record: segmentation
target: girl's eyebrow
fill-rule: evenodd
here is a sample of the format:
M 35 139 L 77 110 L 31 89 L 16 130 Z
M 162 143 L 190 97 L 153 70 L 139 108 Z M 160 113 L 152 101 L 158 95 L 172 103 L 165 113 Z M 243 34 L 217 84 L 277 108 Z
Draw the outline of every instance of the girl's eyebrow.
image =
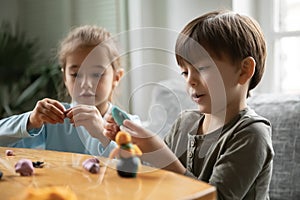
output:
M 107 70 L 105 69 L 107 68 L 101 65 L 93 65 L 89 67 L 102 70 Z M 68 70 L 77 70 L 81 67 L 75 64 L 73 65 L 68 66 L 66 67 L 70 69 Z
M 66 67 L 69 68 L 71 70 L 78 69 L 80 67 L 77 65 L 71 65 Z
M 94 65 L 91 67 L 98 68 L 105 69 L 107 68 L 101 65 Z

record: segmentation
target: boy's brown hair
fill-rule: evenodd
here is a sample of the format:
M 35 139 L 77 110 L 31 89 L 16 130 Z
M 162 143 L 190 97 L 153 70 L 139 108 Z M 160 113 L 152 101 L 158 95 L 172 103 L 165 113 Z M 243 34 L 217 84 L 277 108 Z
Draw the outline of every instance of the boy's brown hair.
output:
M 177 62 L 181 67 L 186 62 L 193 64 L 193 62 L 197 62 L 197 56 L 193 55 L 198 53 L 195 50 L 195 43 L 200 44 L 207 52 L 215 55 L 221 59 L 223 55 L 227 55 L 232 61 L 234 63 L 242 61 L 246 57 L 250 56 L 254 58 L 256 63 L 255 72 L 250 82 L 248 90 L 248 96 L 250 90 L 256 87 L 259 82 L 260 82 L 264 72 L 266 55 L 266 45 L 264 37 L 259 25 L 256 21 L 249 17 L 228 11 L 215 11 L 203 15 L 193 20 L 185 26 L 177 40 L 175 49 Z

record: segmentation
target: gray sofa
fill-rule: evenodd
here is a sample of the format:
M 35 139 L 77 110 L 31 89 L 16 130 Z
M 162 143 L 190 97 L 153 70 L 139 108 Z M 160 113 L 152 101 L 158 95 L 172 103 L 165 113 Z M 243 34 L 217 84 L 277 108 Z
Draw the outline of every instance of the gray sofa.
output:
M 269 119 L 272 125 L 272 137 L 275 154 L 273 165 L 273 173 L 270 188 L 270 200 L 300 200 L 300 94 L 289 95 L 273 94 L 259 94 L 249 98 L 248 101 L 249 105 L 259 114 Z M 153 91 L 151 108 L 149 112 L 150 122 L 144 124 L 151 130 L 157 133 L 162 137 L 165 135 L 180 112 L 185 109 L 197 108 L 187 95 L 183 81 L 175 80 L 167 80 L 161 82 L 154 87 Z

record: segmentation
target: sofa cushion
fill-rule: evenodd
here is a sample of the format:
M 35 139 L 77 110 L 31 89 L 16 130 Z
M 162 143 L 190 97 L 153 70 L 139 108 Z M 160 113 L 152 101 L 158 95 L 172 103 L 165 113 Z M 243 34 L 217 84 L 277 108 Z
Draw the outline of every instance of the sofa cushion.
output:
M 300 95 L 265 94 L 261 94 L 249 98 L 248 102 L 251 107 L 259 114 L 270 120 L 272 127 L 272 138 L 275 155 L 273 162 L 273 173 L 270 188 L 270 199 L 275 200 L 283 200 L 300 199 Z

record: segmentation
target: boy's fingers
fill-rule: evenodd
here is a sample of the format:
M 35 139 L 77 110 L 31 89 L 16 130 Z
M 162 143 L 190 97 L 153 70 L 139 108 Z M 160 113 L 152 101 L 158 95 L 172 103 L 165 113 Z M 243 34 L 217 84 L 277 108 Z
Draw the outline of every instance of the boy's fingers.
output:
M 142 132 L 137 131 L 134 129 L 132 129 L 123 125 L 121 125 L 120 128 L 120 130 L 128 133 L 133 137 L 136 138 L 140 138 L 142 134 L 139 134 Z
M 131 121 L 126 119 L 126 120 L 123 121 L 123 125 L 126 126 L 122 128 L 127 128 L 131 130 L 131 131 L 140 132 L 145 130 L 142 128 L 142 127 L 135 123 Z
M 137 135 L 134 131 L 122 125 L 121 124 L 120 129 L 121 131 L 128 132 L 130 135 L 135 136 Z
M 124 125 L 120 127 L 120 129 L 125 131 L 132 135 L 134 137 L 142 138 L 146 138 L 154 136 L 155 134 L 151 132 L 146 129 L 145 129 L 141 126 L 137 124 L 132 121 L 128 120 L 124 120 L 123 124 Z

